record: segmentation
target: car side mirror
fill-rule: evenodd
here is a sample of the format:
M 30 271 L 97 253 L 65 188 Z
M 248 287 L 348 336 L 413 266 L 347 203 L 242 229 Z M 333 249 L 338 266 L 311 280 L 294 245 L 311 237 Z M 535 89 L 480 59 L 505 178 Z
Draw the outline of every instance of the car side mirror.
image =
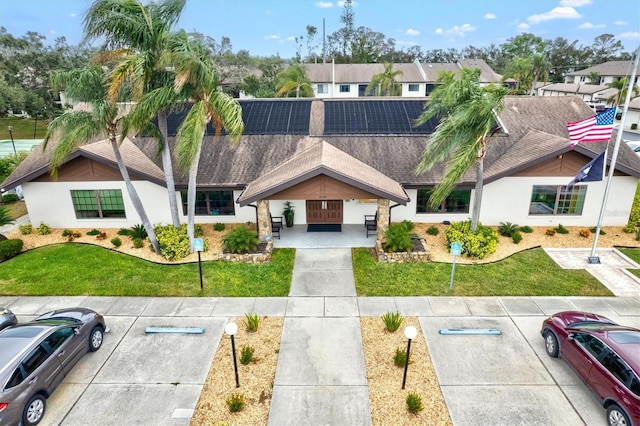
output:
M 574 333 L 568 333 L 568 335 L 567 339 L 571 341 L 575 340 L 574 339 Z
M 79 335 L 80 333 L 79 328 L 75 327 L 77 328 L 73 328 L 74 333 L 75 335 Z

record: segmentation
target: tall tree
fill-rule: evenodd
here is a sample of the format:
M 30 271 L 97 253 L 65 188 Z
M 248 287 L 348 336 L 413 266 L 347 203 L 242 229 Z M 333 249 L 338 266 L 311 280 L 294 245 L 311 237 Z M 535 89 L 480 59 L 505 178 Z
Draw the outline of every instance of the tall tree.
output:
M 285 95 L 288 96 L 292 93 L 295 93 L 295 98 L 304 97 L 313 97 L 313 89 L 310 81 L 306 74 L 304 66 L 299 63 L 294 63 L 277 74 L 276 92 L 275 96 L 277 97 Z
M 535 86 L 541 78 L 546 81 L 548 78 L 548 76 L 551 65 L 544 54 L 537 54 L 537 53 L 528 58 L 531 65 L 532 71 L 533 80 L 531 86 L 529 95 L 534 96 L 536 88 Z
M 482 201 L 484 161 L 488 143 L 497 130 L 497 116 L 504 107 L 504 98 L 508 91 L 502 86 L 492 85 L 481 87 L 479 82 L 480 68 L 471 70 L 463 68 L 458 79 L 452 72 L 444 72 L 438 79 L 440 84 L 432 93 L 426 104 L 426 109 L 416 121 L 419 126 L 433 117 L 440 118 L 440 123 L 435 131 L 430 137 L 415 173 L 425 173 L 438 163 L 446 162 L 445 171 L 441 181 L 434 189 L 429 201 L 430 206 L 437 207 L 455 188 L 463 174 L 475 164 L 476 168 L 476 182 L 472 216 L 471 229 L 476 231 Z
M 401 88 L 396 79 L 396 78 L 404 73 L 400 70 L 393 70 L 393 63 L 384 63 L 384 72 L 372 76 L 372 80 L 367 86 L 365 90 L 365 95 L 369 95 L 374 90 L 378 95 L 391 96 L 396 96 L 401 95 Z
M 167 70 L 172 64 L 166 60 L 170 55 L 169 48 L 172 28 L 177 22 L 185 6 L 186 0 L 164 0 L 146 3 L 139 0 L 95 0 L 84 18 L 85 40 L 105 39 L 105 51 L 97 58 L 100 62 L 116 60 L 117 64 L 111 73 L 111 80 L 109 95 L 112 101 L 117 97 L 123 84 L 131 85 L 134 100 L 139 100 L 142 95 L 158 87 L 170 85 L 173 77 Z M 156 138 L 160 149 L 173 226 L 180 227 L 180 221 L 170 149 L 168 144 L 167 115 L 166 107 L 157 111 L 158 134 Z M 125 133 L 131 129 L 139 131 L 147 127 L 148 119 L 144 114 L 131 114 L 132 120 L 128 122 L 124 129 Z
M 615 40 L 615 36 L 611 34 L 602 34 L 594 39 L 594 41 L 591 46 L 592 56 L 591 60 L 594 65 L 617 59 L 623 47 L 619 40 Z
M 611 104 L 614 106 L 618 106 L 622 104 L 626 98 L 629 87 L 628 78 L 622 78 L 622 79 L 606 84 L 610 88 L 616 89 L 618 92 L 607 99 L 607 103 Z M 637 96 L 639 92 L 639 89 L 637 85 L 633 85 L 632 90 L 632 98 Z
M 160 248 L 154 230 L 138 194 L 132 183 L 120 151 L 118 141 L 123 114 L 117 103 L 108 96 L 109 87 L 105 71 L 99 66 L 94 65 L 87 68 L 57 73 L 52 78 L 52 85 L 56 90 L 64 89 L 70 97 L 79 101 L 86 102 L 90 105 L 91 111 L 69 110 L 50 122 L 43 143 L 44 149 L 54 137 L 58 140 L 51 154 L 51 173 L 55 178 L 59 168 L 75 148 L 102 135 L 106 135 L 113 149 L 116 161 L 132 203 L 149 237 L 155 253 L 160 254 Z

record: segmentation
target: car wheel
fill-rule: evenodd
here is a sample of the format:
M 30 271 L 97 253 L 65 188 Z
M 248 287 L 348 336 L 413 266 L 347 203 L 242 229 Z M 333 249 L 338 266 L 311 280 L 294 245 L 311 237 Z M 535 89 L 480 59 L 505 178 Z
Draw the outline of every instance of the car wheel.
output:
M 630 420 L 625 411 L 621 409 L 618 405 L 612 403 L 607 409 L 607 419 L 608 425 L 613 426 L 630 426 L 631 424 Z
M 554 333 L 547 329 L 543 334 L 545 342 L 545 348 L 546 352 L 550 357 L 557 358 L 559 352 L 558 341 Z
M 97 351 L 101 347 L 103 340 L 103 329 L 99 326 L 95 326 L 92 330 L 89 336 L 89 352 L 93 352 Z
M 46 401 L 43 395 L 35 394 L 29 401 L 26 405 L 23 412 L 22 421 L 23 425 L 30 426 L 37 425 L 42 419 L 44 415 L 46 407 Z

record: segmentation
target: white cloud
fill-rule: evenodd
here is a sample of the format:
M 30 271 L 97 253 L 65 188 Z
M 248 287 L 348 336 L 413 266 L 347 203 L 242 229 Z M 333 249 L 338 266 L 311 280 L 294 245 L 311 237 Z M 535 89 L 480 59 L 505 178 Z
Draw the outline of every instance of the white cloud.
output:
M 619 21 L 615 21 L 614 24 L 620 26 L 628 25 L 628 22 L 627 21 L 623 21 L 617 20 Z
M 436 34 L 444 34 L 444 32 L 442 28 L 437 28 L 435 31 Z
M 288 41 L 295 41 L 296 37 L 294 36 L 289 36 L 285 39 Z
M 496 15 L 492 13 L 488 13 L 484 15 L 485 19 L 496 19 Z
M 640 32 L 637 32 L 629 31 L 618 35 L 618 38 L 621 39 L 625 39 L 636 40 L 640 39 Z
M 529 25 L 526 23 L 521 23 L 517 25 L 517 29 L 521 31 L 526 31 L 530 29 L 530 25 Z
M 50 30 L 49 33 L 53 35 L 57 34 L 56 30 Z
M 77 17 L 77 14 L 76 13 L 72 13 L 68 16 L 71 18 L 73 18 Z
M 589 22 L 586 22 L 578 26 L 579 29 L 590 29 L 605 28 L 606 25 L 604 24 L 593 24 Z
M 576 11 L 573 7 L 557 7 L 552 10 L 548 12 L 542 14 L 532 15 L 527 18 L 527 21 L 532 24 L 537 24 L 541 22 L 558 19 L 577 19 L 581 17 Z
M 411 36 L 416 36 L 420 35 L 420 32 L 417 30 L 410 28 L 406 30 L 405 34 Z
M 457 36 L 464 37 L 467 32 L 475 31 L 476 28 L 469 24 L 464 24 L 460 26 L 456 25 L 449 29 L 445 30 L 441 28 L 436 28 L 436 34 L 446 35 L 450 37 Z
M 332 2 L 328 2 L 320 1 L 316 3 L 316 6 L 320 8 L 331 8 L 333 7 L 333 3 Z
M 561 0 L 560 2 L 560 6 L 575 7 L 580 7 L 586 5 L 592 4 L 592 0 Z
M 268 40 L 278 40 L 280 39 L 280 35 L 278 34 L 274 34 L 266 36 L 265 35 L 265 39 Z

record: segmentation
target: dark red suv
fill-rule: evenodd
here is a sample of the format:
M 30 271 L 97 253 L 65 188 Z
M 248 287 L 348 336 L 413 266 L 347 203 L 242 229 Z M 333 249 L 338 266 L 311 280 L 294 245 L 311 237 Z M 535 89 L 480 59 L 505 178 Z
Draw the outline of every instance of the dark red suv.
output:
M 571 311 L 555 313 L 543 322 L 541 333 L 544 338 L 547 355 L 554 357 L 562 357 L 577 373 L 607 410 L 607 420 L 609 425 L 631 425 L 640 426 L 640 330 L 619 325 L 607 318 L 594 313 Z

